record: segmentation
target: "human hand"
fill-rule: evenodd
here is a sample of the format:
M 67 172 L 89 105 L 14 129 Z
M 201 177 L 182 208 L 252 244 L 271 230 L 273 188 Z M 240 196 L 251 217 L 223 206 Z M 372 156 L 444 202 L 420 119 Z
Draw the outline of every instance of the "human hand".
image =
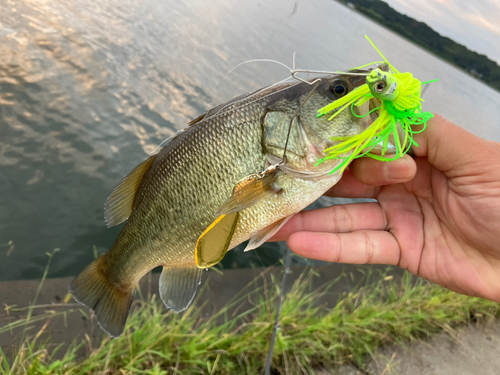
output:
M 428 122 L 427 129 L 413 138 L 421 146 L 414 148 L 415 160 L 408 156 L 392 162 L 381 162 L 368 158 L 355 159 L 339 183 L 325 194 L 334 197 L 361 198 L 375 198 L 378 202 L 341 205 L 301 212 L 295 216 L 273 237 L 272 241 L 287 240 L 288 245 L 295 253 L 310 258 L 333 262 L 361 264 L 365 263 L 397 265 L 419 276 L 457 292 L 486 298 L 500 302 L 500 143 L 484 140 L 437 115 Z

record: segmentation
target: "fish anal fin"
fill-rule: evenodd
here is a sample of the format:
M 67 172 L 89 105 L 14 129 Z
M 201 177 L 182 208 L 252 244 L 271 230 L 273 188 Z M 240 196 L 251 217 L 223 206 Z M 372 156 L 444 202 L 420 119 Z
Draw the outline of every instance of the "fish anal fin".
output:
M 133 210 L 133 206 L 137 190 L 145 174 L 151 166 L 157 155 L 152 155 L 138 166 L 117 185 L 106 201 L 105 206 L 105 220 L 108 227 L 111 227 L 119 224 L 127 220 Z
M 118 285 L 109 281 L 103 271 L 105 268 L 104 260 L 105 254 L 93 262 L 72 281 L 69 287 L 69 291 L 77 302 L 81 303 L 93 310 L 101 328 L 113 337 L 119 337 L 123 332 L 132 300 L 134 285 Z
M 280 230 L 293 215 L 292 215 L 279 220 L 265 228 L 260 231 L 252 237 L 244 250 L 246 252 L 258 248 Z
M 184 311 L 190 305 L 193 300 L 200 282 L 202 270 L 197 267 L 193 264 L 188 266 L 178 266 L 172 267 L 168 266 L 164 266 L 159 280 L 159 287 L 160 297 L 166 306 L 176 312 Z
M 244 178 L 236 184 L 233 190 L 232 196 L 225 201 L 217 211 L 215 215 L 226 215 L 234 212 L 243 210 L 252 206 L 258 202 L 271 196 L 282 190 L 277 183 L 277 179 L 280 173 L 279 169 L 274 166 L 270 166 L 276 168 L 272 169 L 267 169 L 263 172 L 248 176 Z
M 196 265 L 200 268 L 209 268 L 220 262 L 226 254 L 238 222 L 239 212 L 236 212 L 219 216 L 199 237 L 196 245 L 195 256 Z

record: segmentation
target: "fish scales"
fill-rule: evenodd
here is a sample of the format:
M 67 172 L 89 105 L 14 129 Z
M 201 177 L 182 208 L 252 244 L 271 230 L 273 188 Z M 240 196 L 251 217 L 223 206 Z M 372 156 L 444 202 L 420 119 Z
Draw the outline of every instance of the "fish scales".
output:
M 259 122 L 259 105 L 251 105 L 245 112 L 245 121 L 239 123 L 229 114 L 223 114 L 189 128 L 168 146 L 160 152 L 144 180 L 155 182 L 142 184 L 143 191 L 136 203 L 133 211 L 118 239 L 109 252 L 113 267 L 120 268 L 118 282 L 123 278 L 136 280 L 144 275 L 145 267 L 141 259 L 144 255 L 136 249 L 142 247 L 151 254 L 149 268 L 164 264 L 194 264 L 194 247 L 199 236 L 208 225 L 216 218 L 214 214 L 217 209 L 230 195 L 233 187 L 243 176 L 255 173 L 264 168 L 266 157 L 262 150 L 262 129 Z M 172 241 L 178 245 L 172 249 L 165 249 L 166 241 Z M 168 225 L 158 225 L 158 216 Z
M 114 336 L 119 336 L 123 330 L 135 286 L 146 273 L 158 266 L 164 266 L 160 279 L 160 296 L 167 306 L 180 312 L 191 303 L 197 288 L 201 270 L 196 267 L 195 254 L 198 239 L 218 218 L 215 212 L 231 197 L 234 187 L 244 178 L 258 173 L 282 159 L 290 121 L 296 113 L 287 150 L 287 163 L 277 171 L 273 185 L 277 192 L 238 212 L 234 232 L 228 233 L 229 249 L 253 237 L 261 238 L 257 245 L 267 238 L 289 217 L 313 202 L 340 179 L 340 174 L 328 175 L 337 161 L 328 161 L 315 168 L 316 161 L 323 156 L 322 150 L 334 144 L 329 137 L 359 134 L 367 127 L 366 119 L 359 118 L 346 111 L 330 122 L 325 118 L 316 118 L 316 110 L 335 100 L 340 86 L 347 92 L 364 83 L 365 79 L 359 77 L 329 76 L 323 78 L 302 108 L 298 111 L 313 87 L 306 83 L 292 83 L 266 88 L 237 98 L 213 109 L 197 119 L 158 153 L 137 167 L 117 188 L 110 197 L 106 213 L 108 222 L 112 225 L 128 220 L 111 249 L 84 270 L 70 285 L 70 290 L 76 300 L 92 308 L 102 328 Z M 135 196 L 119 196 L 132 190 Z

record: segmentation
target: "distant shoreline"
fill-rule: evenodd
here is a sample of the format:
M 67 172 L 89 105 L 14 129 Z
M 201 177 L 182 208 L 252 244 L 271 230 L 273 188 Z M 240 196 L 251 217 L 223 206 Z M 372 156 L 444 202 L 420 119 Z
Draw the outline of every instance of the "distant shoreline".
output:
M 500 67 L 497 63 L 486 56 L 471 50 L 447 37 L 441 35 L 425 23 L 414 19 L 398 12 L 382 0 L 335 0 L 353 10 L 354 10 L 375 22 L 423 48 L 432 54 L 458 68 L 473 77 L 479 80 L 495 90 L 500 91 Z

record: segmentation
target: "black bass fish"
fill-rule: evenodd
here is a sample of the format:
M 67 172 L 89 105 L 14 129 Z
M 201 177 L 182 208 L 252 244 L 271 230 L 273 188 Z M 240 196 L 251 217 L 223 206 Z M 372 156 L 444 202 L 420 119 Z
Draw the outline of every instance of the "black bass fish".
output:
M 323 77 L 314 85 L 304 81 L 271 86 L 236 98 L 211 110 L 194 120 L 163 149 L 140 164 L 115 188 L 105 204 L 105 217 L 109 227 L 127 221 L 118 238 L 110 250 L 92 263 L 72 281 L 69 290 L 77 301 L 93 309 L 101 327 L 112 336 L 117 337 L 123 332 L 134 289 L 141 278 L 157 266 L 164 266 L 160 278 L 160 297 L 168 308 L 180 313 L 190 305 L 198 287 L 202 270 L 197 264 L 206 267 L 219 261 L 226 251 L 249 239 L 247 250 L 258 247 L 269 238 L 292 216 L 310 204 L 339 181 L 341 173 L 329 174 L 339 161 L 331 160 L 315 166 L 317 160 L 326 156 L 322 151 L 335 144 L 330 138 L 355 135 L 364 131 L 371 121 L 371 116 L 357 117 L 350 111 L 343 111 L 332 121 L 328 121 L 327 116 L 317 117 L 318 110 L 366 82 L 366 77 L 337 74 Z M 286 163 L 281 163 L 289 130 L 291 122 L 291 129 L 286 150 Z

